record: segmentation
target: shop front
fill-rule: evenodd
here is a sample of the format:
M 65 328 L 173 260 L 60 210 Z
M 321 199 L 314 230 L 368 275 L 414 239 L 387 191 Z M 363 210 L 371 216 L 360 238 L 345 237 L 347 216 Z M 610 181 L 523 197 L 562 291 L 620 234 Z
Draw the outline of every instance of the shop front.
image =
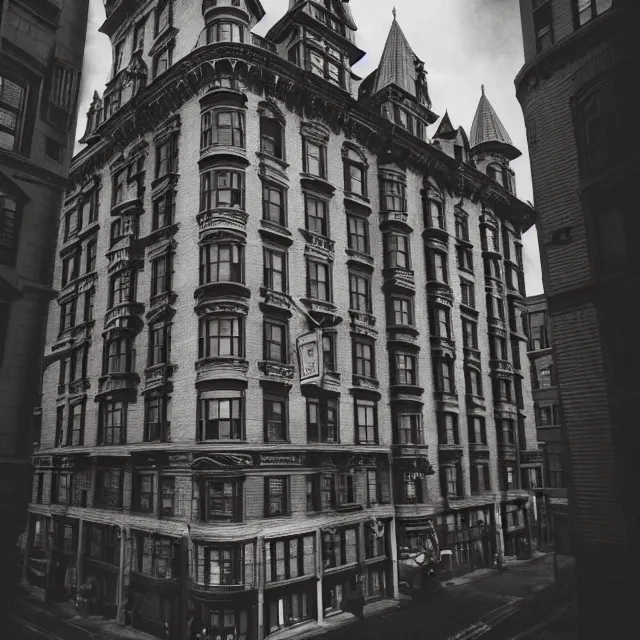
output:
M 264 624 L 264 635 L 267 636 L 278 631 L 311 621 L 317 620 L 317 579 L 313 576 L 287 584 L 265 585 L 263 618 Z
M 528 520 L 527 510 L 527 506 L 520 503 L 504 504 L 503 506 L 502 521 L 503 525 L 504 543 L 504 554 L 505 558 L 518 559 L 525 559 L 531 557 L 531 539 L 527 524 Z
M 362 588 L 359 569 L 358 565 L 354 566 L 331 570 L 331 572 L 323 574 L 322 583 L 322 595 L 323 611 L 324 617 L 343 611 L 350 601 L 356 599 L 361 593 Z
M 46 535 L 47 520 L 45 517 L 37 516 L 34 517 L 28 534 L 29 538 L 28 541 L 29 550 L 26 571 L 26 578 L 30 584 L 44 590 L 46 586 L 47 566 Z
M 76 568 L 77 562 L 78 524 L 77 520 L 54 518 L 52 522 L 52 534 L 50 574 L 50 586 L 52 598 L 57 601 L 64 601 L 76 595 L 77 589 L 77 572 Z
M 212 592 L 192 585 L 190 592 L 189 616 L 190 620 L 190 638 L 195 637 L 196 633 L 206 629 L 213 639 L 219 637 L 225 640 L 257 640 L 258 636 L 257 619 L 258 603 L 257 590 L 243 591 Z
M 84 582 L 79 588 L 87 602 L 88 613 L 101 615 L 107 618 L 116 618 L 118 606 L 118 592 L 119 570 L 121 550 L 121 535 L 118 527 L 93 523 L 86 523 L 85 555 L 83 561 L 83 572 Z
M 440 564 L 440 543 L 431 517 L 421 517 L 419 518 L 405 518 L 397 520 L 398 536 L 398 575 L 400 592 L 411 597 L 419 597 L 429 585 L 428 574 Z

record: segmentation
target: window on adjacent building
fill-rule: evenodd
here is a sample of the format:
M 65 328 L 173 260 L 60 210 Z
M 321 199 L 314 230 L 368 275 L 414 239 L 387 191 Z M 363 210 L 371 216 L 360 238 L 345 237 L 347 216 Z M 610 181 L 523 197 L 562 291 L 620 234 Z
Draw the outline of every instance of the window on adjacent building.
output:
M 7 77 L 3 74 L 0 74 L 0 148 L 10 151 L 15 151 L 19 152 L 20 147 L 26 109 L 27 87 L 26 86 Z
M 367 196 L 366 173 L 366 165 L 363 156 L 358 152 L 353 149 L 345 149 L 343 152 L 344 176 L 345 191 L 351 193 L 365 197 Z
M 286 190 L 279 186 L 269 183 L 263 183 L 263 219 L 286 227 Z
M 0 264 L 12 267 L 15 265 L 19 242 L 20 220 L 20 211 L 16 201 L 11 197 L 0 190 Z M 1 145 L 2 131 L 0 126 L 0 147 Z M 0 104 L 0 119 L 2 116 L 2 108 Z
M 291 511 L 290 508 L 290 491 L 289 487 L 290 481 L 290 477 L 267 477 L 265 480 L 265 517 L 275 517 L 289 515 Z
M 552 45 L 554 41 L 552 4 L 550 0 L 535 0 L 533 7 L 533 18 L 536 41 L 536 49 L 538 53 L 543 51 Z
M 201 149 L 206 149 L 211 146 L 220 145 L 244 148 L 245 142 L 245 127 L 244 114 L 239 111 L 231 111 L 211 110 L 203 113 L 201 117 Z
M 115 400 L 102 403 L 100 409 L 99 440 L 99 444 L 104 445 L 117 445 L 126 443 L 127 408 L 127 403 L 122 401 Z
M 303 170 L 307 173 L 322 178 L 327 178 L 326 149 L 324 145 L 318 144 L 304 138 L 303 143 Z
M 264 285 L 266 289 L 278 292 L 286 292 L 286 253 L 270 249 L 264 249 Z
M 280 397 L 265 396 L 263 405 L 264 419 L 265 441 L 271 443 L 288 441 L 288 420 L 287 403 L 285 399 Z
M 208 244 L 200 247 L 200 285 L 218 282 L 229 282 L 244 283 L 244 246 L 237 244 Z
M 366 219 L 352 215 L 348 215 L 348 245 L 349 249 L 360 252 L 360 253 L 369 254 L 370 250 L 369 245 L 369 224 Z
M 200 400 L 199 413 L 199 439 L 204 441 L 215 440 L 240 440 L 244 438 L 243 427 L 243 398 L 238 397 L 226 398 L 219 398 L 204 398 Z
M 546 457 L 548 476 L 548 486 L 552 488 L 564 488 L 563 475 L 563 470 L 562 455 L 560 445 L 547 445 L 546 450 Z
M 242 319 L 238 317 L 223 318 L 219 317 L 205 317 L 200 319 L 199 326 L 199 358 L 238 357 L 243 357 L 244 352 L 243 325 Z
M 244 172 L 224 170 L 209 170 L 201 174 L 200 210 L 203 211 L 218 207 L 243 208 L 244 204 Z
M 330 302 L 332 296 L 331 292 L 330 273 L 330 268 L 328 264 L 323 263 L 312 260 L 307 260 L 307 287 L 309 297 L 318 300 Z
M 578 27 L 582 26 L 611 8 L 613 4 L 613 0 L 573 0 L 574 4 L 576 20 L 576 26 Z
M 135 25 L 134 30 L 132 52 L 142 52 L 144 48 L 145 29 L 146 23 L 144 19 Z
M 394 233 L 389 233 L 385 238 L 385 266 L 388 268 L 410 269 L 410 259 L 409 238 L 405 235 Z
M 355 406 L 356 440 L 358 444 L 378 444 L 377 402 L 361 399 L 355 399 Z
M 329 398 L 307 398 L 307 438 L 309 443 L 334 443 L 338 442 L 339 425 L 338 422 L 338 404 L 337 400 Z

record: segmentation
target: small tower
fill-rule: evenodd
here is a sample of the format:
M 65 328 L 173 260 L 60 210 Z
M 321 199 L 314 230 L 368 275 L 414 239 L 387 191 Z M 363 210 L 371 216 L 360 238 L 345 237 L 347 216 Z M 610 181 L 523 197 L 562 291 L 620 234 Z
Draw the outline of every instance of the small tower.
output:
M 199 45 L 211 44 L 219 42 L 251 42 L 251 29 L 266 15 L 260 0 L 205 0 L 202 4 L 203 15 L 205 22 L 205 29 L 199 40 Z
M 296 65 L 350 92 L 354 80 L 361 80 L 350 70 L 366 53 L 356 46 L 355 32 L 357 28 L 348 1 L 340 0 L 324 0 L 324 2 L 312 2 L 308 0 L 290 0 L 289 10 L 268 32 L 267 39 L 277 45 L 279 54 Z
M 396 18 L 395 8 L 393 20 L 378 69 L 368 76 L 360 86 L 359 99 L 380 112 L 383 116 L 422 139 L 426 141 L 426 127 L 437 121 L 438 117 L 431 109 L 432 104 L 429 95 L 425 67 L 425 63 L 416 56 L 401 28 Z
M 469 158 L 470 147 L 468 138 L 466 132 L 462 127 L 454 128 L 447 111 L 446 111 L 433 138 L 433 144 L 449 155 L 462 162 L 467 162 Z
M 93 99 L 87 112 L 87 122 L 85 132 L 79 142 L 83 144 L 90 144 L 98 139 L 98 136 L 94 133 L 101 123 L 103 102 L 97 91 L 94 91 Z
M 506 130 L 485 94 L 484 84 L 482 86 L 482 95 L 474 119 L 471 131 L 471 158 L 477 168 L 515 194 L 515 173 L 509 168 L 509 163 L 523 154 L 514 146 Z

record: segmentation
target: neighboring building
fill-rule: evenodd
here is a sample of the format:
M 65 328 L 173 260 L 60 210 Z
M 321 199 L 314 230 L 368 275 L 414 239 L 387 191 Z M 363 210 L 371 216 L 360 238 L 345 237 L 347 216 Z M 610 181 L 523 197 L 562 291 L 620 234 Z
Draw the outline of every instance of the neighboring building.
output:
M 527 298 L 527 322 L 529 341 L 528 354 L 531 367 L 531 380 L 538 437 L 538 441 L 542 449 L 544 461 L 543 486 L 536 491 L 538 498 L 538 540 L 541 548 L 552 548 L 558 553 L 570 555 L 567 494 L 563 469 L 562 416 L 558 387 L 556 381 L 552 347 L 552 334 L 545 295 L 538 295 Z
M 41 0 L 37 2 L 6 0 L 0 2 L 0 518 L 0 564 L 3 568 L 2 591 L 15 577 L 17 536 L 24 530 L 30 493 L 32 443 L 38 436 L 31 429 L 33 407 L 38 405 L 47 310 L 55 294 L 52 287 L 55 236 L 74 143 L 78 92 L 83 59 L 88 7 L 86 0 Z
M 89 111 L 85 148 L 74 160 L 58 241 L 55 289 L 47 333 L 40 448 L 36 455 L 25 577 L 63 599 L 80 584 L 98 611 L 163 637 L 166 622 L 172 638 L 186 638 L 188 618 L 220 635 L 253 640 L 296 624 L 321 620 L 357 592 L 369 599 L 398 596 L 398 557 L 409 567 L 413 557 L 438 546 L 458 569 L 491 562 L 494 553 L 527 554 L 532 547 L 531 490 L 542 478 L 526 354 L 521 234 L 534 223 L 534 210 L 517 199 L 509 160 L 519 155 L 483 94 L 470 138 L 443 117 L 432 145 L 425 130 L 438 119 L 431 108 L 425 72 L 394 18 L 379 68 L 359 85 L 351 67 L 365 54 L 355 44 L 355 25 L 347 2 L 294 2 L 264 40 L 249 32 L 265 13 L 257 0 L 107 2 L 104 30 L 113 42 L 114 74 Z M 44 579 L 33 568 L 48 566 Z
M 553 333 L 555 374 L 560 392 L 567 455 L 563 466 L 568 490 L 578 589 L 579 625 L 577 637 L 615 637 L 631 625 L 640 559 L 640 487 L 637 470 L 637 453 L 639 449 L 638 404 L 640 344 L 633 292 L 638 290 L 640 272 L 635 241 L 639 230 L 635 189 L 639 174 L 640 144 L 635 92 L 639 65 L 637 39 L 640 4 L 635 0 L 521 0 L 526 63 L 515 81 L 527 126 L 537 212 L 544 285 Z

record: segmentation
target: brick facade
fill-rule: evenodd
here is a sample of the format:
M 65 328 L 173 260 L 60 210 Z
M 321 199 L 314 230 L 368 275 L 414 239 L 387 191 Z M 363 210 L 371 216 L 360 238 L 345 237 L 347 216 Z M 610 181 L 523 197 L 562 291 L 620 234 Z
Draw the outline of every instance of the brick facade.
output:
M 65 529 L 80 548 L 78 563 L 67 557 L 67 580 L 49 585 L 63 595 L 92 577 L 97 581 L 101 610 L 126 622 L 133 607 L 133 624 L 161 635 L 166 621 L 173 637 L 187 637 L 181 622 L 192 608 L 206 626 L 222 631 L 221 611 L 233 618 L 237 638 L 259 638 L 298 622 L 318 620 L 357 594 L 369 598 L 398 596 L 398 557 L 405 563 L 429 548 L 429 527 L 436 529 L 441 549 L 460 553 L 460 564 L 490 563 L 494 552 L 518 553 L 531 546 L 528 469 L 539 464 L 523 323 L 524 288 L 517 248 L 534 212 L 473 166 L 482 162 L 465 141 L 462 161 L 456 160 L 456 141 L 443 136 L 431 146 L 423 131 L 437 118 L 417 96 L 405 100 L 416 121 L 424 121 L 421 137 L 400 130 L 380 114 L 386 90 L 349 92 L 350 62 L 363 54 L 354 46 L 347 10 L 336 1 L 335 18 L 345 33 L 339 87 L 287 61 L 288 19 L 313 21 L 310 28 L 333 42 L 338 37 L 300 8 L 275 26 L 267 40 L 250 40 L 248 28 L 263 16 L 258 2 L 174 3 L 166 30 L 153 38 L 153 21 L 164 20 L 163 3 L 143 2 L 124 20 L 115 1 L 102 28 L 125 53 L 102 98 L 95 96 L 84 140 L 90 143 L 75 159 L 62 217 L 72 220 L 84 208 L 87 216 L 72 234 L 59 231 L 54 286 L 60 293 L 49 315 L 37 479 L 55 477 L 53 505 L 47 498 L 47 481 L 30 510 L 35 527 L 54 531 L 47 554 L 58 554 Z M 172 542 L 172 580 L 180 572 L 184 590 L 164 575 L 173 613 L 146 620 L 127 596 L 148 584 L 149 566 L 138 564 L 141 534 Z M 88 548 L 94 525 L 109 525 L 120 537 L 125 560 L 109 556 L 110 571 L 99 570 Z M 315 331 L 334 341 L 333 355 L 307 377 L 305 352 L 297 353 L 297 339 L 306 339 L 319 352 Z M 265 273 L 265 249 L 287 254 L 284 292 Z M 268 219 L 262 191 L 266 184 L 285 192 L 286 210 L 280 222 Z M 265 318 L 287 327 L 282 357 L 266 351 Z M 149 329 L 162 321 L 171 326 L 171 346 L 156 363 Z M 125 272 L 135 272 L 135 296 L 114 301 L 109 281 Z M 210 141 L 205 122 L 209 112 L 244 123 Z M 168 225 L 154 230 L 154 210 L 167 193 L 175 193 L 175 215 Z M 154 80 L 152 55 L 171 41 L 173 66 Z M 170 255 L 171 272 L 164 291 L 154 291 L 154 260 Z M 158 438 L 150 437 L 154 400 L 167 403 Z M 205 20 L 214 34 L 235 24 L 232 41 L 206 44 Z M 205 259 L 231 245 L 228 276 Z M 469 442 L 470 417 L 485 419 L 486 441 Z M 487 282 L 503 306 L 503 317 L 487 311 L 484 293 Z M 463 317 L 477 325 L 477 343 L 464 350 Z M 329 266 L 328 296 L 312 277 L 316 264 Z M 131 54 L 135 28 L 147 16 L 142 52 Z M 351 217 L 368 227 L 362 246 L 349 234 Z M 326 220 L 312 222 L 310 199 L 326 202 Z M 66 304 L 78 299 L 75 324 L 60 326 Z M 473 253 L 473 267 L 464 273 L 458 267 L 458 247 Z M 227 171 L 215 192 L 209 196 L 207 171 Z M 393 315 L 393 299 L 409 301 L 411 318 Z M 71 279 L 64 260 L 76 250 L 82 266 Z M 475 287 L 475 298 L 461 305 L 461 277 Z M 212 341 L 221 320 L 238 341 Z M 470 369 L 479 370 L 482 390 L 472 393 L 466 381 Z M 497 420 L 509 425 L 512 440 L 498 444 Z M 86 498 L 72 486 L 78 476 L 92 480 Z M 492 277 L 482 268 L 489 259 L 508 264 Z M 86 349 L 82 369 L 66 374 L 79 349 Z M 438 363 L 451 365 L 453 385 L 435 373 Z M 369 283 L 358 298 L 349 277 L 356 275 Z M 281 402 L 286 420 L 279 422 L 280 408 L 265 415 L 265 402 Z M 476 466 L 488 468 L 488 485 L 477 486 Z M 323 419 L 315 437 L 314 401 L 321 402 Z M 224 550 L 231 554 L 229 578 L 220 577 Z M 392 261 L 406 237 L 409 261 Z M 148 79 L 134 97 L 134 68 Z M 432 205 L 444 213 L 444 225 L 425 215 Z M 92 318 L 84 315 L 84 296 L 93 291 Z M 343 123 L 337 115 L 348 105 L 358 117 Z M 489 340 L 504 339 L 504 354 L 494 355 Z M 370 367 L 359 348 L 360 342 L 374 348 Z M 112 113 L 108 104 L 121 89 L 123 105 Z M 127 409 L 115 419 L 109 408 L 121 401 Z M 170 140 L 170 164 L 165 172 L 163 145 Z M 113 339 L 124 340 L 125 350 L 108 351 Z M 491 396 L 504 380 L 509 397 Z M 399 146 L 382 141 L 393 128 Z M 434 253 L 444 256 L 444 268 L 435 269 Z M 86 259 L 93 242 L 97 242 L 95 262 Z M 404 415 L 415 429 L 400 433 Z M 447 313 L 447 336 L 436 310 Z

